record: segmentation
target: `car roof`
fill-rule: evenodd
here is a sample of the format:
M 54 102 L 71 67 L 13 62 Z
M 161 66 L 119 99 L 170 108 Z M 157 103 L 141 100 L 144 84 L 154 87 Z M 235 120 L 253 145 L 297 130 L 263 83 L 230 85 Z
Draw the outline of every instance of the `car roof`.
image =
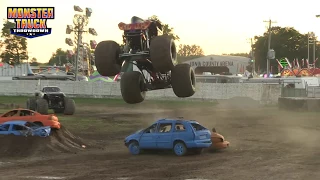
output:
M 195 120 L 191 120 L 183 119 L 180 117 L 178 118 L 168 118 L 160 119 L 156 121 L 157 123 L 160 122 L 167 122 L 171 123 L 176 122 L 180 122 L 193 123 L 200 124 Z
M 34 111 L 29 109 L 21 108 L 16 108 L 14 109 L 13 109 L 9 111 L 8 112 L 16 110 L 25 110 L 30 111 L 36 113 L 38 113 Z
M 19 120 L 15 120 L 17 121 L 9 121 L 2 124 L 11 124 L 22 125 L 26 125 L 24 124 L 28 121 Z

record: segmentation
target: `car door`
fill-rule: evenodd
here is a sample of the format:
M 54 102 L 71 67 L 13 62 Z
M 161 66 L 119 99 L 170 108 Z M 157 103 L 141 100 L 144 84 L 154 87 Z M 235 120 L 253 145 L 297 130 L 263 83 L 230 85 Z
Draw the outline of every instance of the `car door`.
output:
M 27 134 L 28 130 L 27 128 L 21 125 L 13 124 L 12 127 L 12 132 L 11 130 L 10 134 L 19 135 L 23 135 Z
M 158 129 L 159 129 L 157 133 L 157 148 L 162 149 L 171 149 L 172 147 L 172 128 L 173 130 L 172 122 L 162 122 L 164 123 L 159 123 Z
M 154 149 L 158 146 L 156 144 L 157 132 L 156 134 L 157 127 L 157 123 L 154 124 L 149 127 L 150 128 L 145 129 L 143 133 L 140 137 L 139 142 L 140 148 L 145 149 Z
M 18 110 L 12 110 L 2 115 L 0 119 L 0 123 L 6 122 L 12 120 L 14 120 L 14 116 L 18 114 Z
M 10 124 L 3 124 L 5 125 L 1 125 L 0 128 L 0 135 L 7 135 L 9 130 Z
M 33 113 L 29 110 L 20 110 L 19 114 L 20 116 L 20 120 L 26 120 L 27 121 L 32 120 L 33 115 L 32 117 L 31 113 Z

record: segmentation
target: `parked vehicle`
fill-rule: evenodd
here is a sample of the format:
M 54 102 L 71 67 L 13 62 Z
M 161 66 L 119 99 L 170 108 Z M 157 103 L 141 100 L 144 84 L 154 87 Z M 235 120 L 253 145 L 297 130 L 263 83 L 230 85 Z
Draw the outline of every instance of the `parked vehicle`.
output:
M 126 137 L 124 141 L 130 152 L 134 155 L 140 154 L 141 150 L 150 149 L 172 149 L 177 156 L 182 156 L 191 151 L 192 152 L 200 154 L 204 148 L 208 148 L 212 145 L 211 138 L 211 131 L 201 125 L 196 121 L 192 120 L 172 119 L 160 119 L 146 129 L 140 130 Z
M 230 142 L 225 140 L 224 136 L 220 135 L 222 134 L 217 133 L 216 129 L 214 128 L 213 127 L 211 134 L 211 138 L 212 144 L 210 148 L 208 149 L 213 150 L 217 150 L 224 149 L 228 147 L 229 147 Z
M 51 130 L 50 126 L 46 126 L 42 127 L 34 123 L 26 121 L 11 121 L 0 124 L 0 135 L 7 135 L 26 136 L 33 136 L 48 137 L 50 134 Z
M 49 126 L 54 129 L 60 129 L 61 125 L 59 121 L 58 122 L 58 117 L 52 114 L 48 115 L 44 115 L 34 111 L 28 109 L 18 108 L 19 109 L 14 109 L 7 112 L 1 115 L 0 116 L 0 123 L 8 122 L 9 121 L 22 120 L 35 123 L 36 124 L 40 126 Z

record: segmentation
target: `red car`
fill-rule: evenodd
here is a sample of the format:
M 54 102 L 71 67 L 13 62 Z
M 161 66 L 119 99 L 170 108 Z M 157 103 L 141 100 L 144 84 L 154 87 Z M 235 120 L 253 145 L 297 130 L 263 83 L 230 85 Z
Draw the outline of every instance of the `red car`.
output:
M 212 150 L 216 150 L 228 148 L 230 143 L 227 141 L 225 141 L 225 139 L 221 134 L 217 133 L 215 128 L 213 128 L 211 134 L 211 138 L 212 144 L 210 148 L 208 149 Z
M 52 114 L 48 115 L 44 115 L 34 111 L 28 109 L 18 108 L 19 109 L 14 109 L 5 113 L 1 115 L 0 116 L 0 124 L 6 122 L 16 120 L 22 120 L 32 122 L 39 125 L 44 126 L 49 126 L 53 129 L 60 129 L 61 125 L 56 116 Z

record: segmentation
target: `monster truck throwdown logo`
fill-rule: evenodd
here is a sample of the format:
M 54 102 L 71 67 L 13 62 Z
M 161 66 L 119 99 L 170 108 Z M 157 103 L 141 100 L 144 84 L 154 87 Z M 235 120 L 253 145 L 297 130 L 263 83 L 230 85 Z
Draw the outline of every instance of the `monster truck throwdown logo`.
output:
M 11 28 L 11 34 L 28 38 L 33 38 L 47 35 L 51 34 L 52 29 L 47 27 L 47 20 L 50 19 L 54 19 L 54 7 L 8 7 L 7 10 L 7 19 L 14 19 L 16 26 L 13 28 Z

